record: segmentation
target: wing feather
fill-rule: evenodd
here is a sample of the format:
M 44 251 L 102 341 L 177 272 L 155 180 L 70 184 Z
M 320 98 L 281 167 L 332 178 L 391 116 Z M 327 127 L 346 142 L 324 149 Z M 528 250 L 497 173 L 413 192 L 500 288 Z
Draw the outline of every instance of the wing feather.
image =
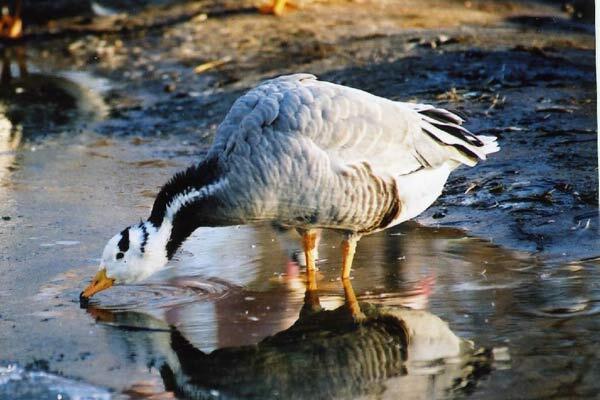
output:
M 465 121 L 452 112 L 429 105 L 396 102 L 356 89 L 317 80 L 315 76 L 307 74 L 296 74 L 267 81 L 237 100 L 219 128 L 211 152 L 228 151 L 239 139 L 251 143 L 248 136 L 257 135 L 268 135 L 274 131 L 292 138 L 299 137 L 308 138 L 330 158 L 332 165 L 340 168 L 367 162 L 376 173 L 394 176 L 407 174 L 422 168 L 432 168 L 451 160 L 471 166 L 491 152 L 499 150 L 494 137 L 476 136 L 460 125 Z

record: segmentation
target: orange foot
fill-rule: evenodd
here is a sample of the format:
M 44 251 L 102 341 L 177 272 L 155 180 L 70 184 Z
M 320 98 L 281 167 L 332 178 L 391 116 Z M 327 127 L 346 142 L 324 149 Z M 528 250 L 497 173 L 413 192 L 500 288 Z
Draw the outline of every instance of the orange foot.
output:
M 14 15 L 11 15 L 8 7 L 4 6 L 2 7 L 0 17 L 0 39 L 16 39 L 22 37 L 22 21 L 20 17 L 21 9 L 21 0 L 17 0 L 15 6 Z
M 282 16 L 286 7 L 291 8 L 297 8 L 293 3 L 288 0 L 271 0 L 271 2 L 264 4 L 259 7 L 259 12 L 263 14 L 273 14 L 277 16 Z
M 20 18 L 14 18 L 10 16 L 2 16 L 0 19 L 0 38 L 16 39 L 22 36 L 22 22 Z

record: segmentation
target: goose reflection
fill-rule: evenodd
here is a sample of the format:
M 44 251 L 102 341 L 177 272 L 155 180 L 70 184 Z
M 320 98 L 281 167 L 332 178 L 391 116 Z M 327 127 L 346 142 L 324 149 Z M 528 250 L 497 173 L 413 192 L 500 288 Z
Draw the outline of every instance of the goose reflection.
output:
M 202 351 L 177 328 L 147 314 L 139 312 L 118 312 L 91 306 L 86 310 L 98 320 L 123 329 L 148 329 L 153 331 L 143 349 L 151 364 L 158 366 L 165 390 L 181 397 L 194 399 L 215 398 L 312 398 L 317 399 L 346 398 L 373 395 L 383 398 L 435 398 L 447 396 L 451 392 L 468 390 L 491 371 L 491 355 L 487 350 L 476 350 L 472 342 L 462 339 L 452 332 L 447 323 L 430 312 L 402 307 L 390 307 L 364 302 L 357 302 L 352 286 L 345 286 L 345 303 L 332 310 L 321 309 L 318 294 L 308 291 L 298 318 L 292 326 L 262 340 L 258 344 L 220 348 L 208 353 Z M 359 322 L 356 317 L 357 308 L 362 317 Z M 135 383 L 129 392 L 135 392 Z
M 26 46 L 16 44 L 0 48 L 0 102 L 2 116 L 8 119 L 13 125 L 21 127 L 26 138 L 30 138 L 37 135 L 54 131 L 60 132 L 67 128 L 71 128 L 102 120 L 108 113 L 108 108 L 101 94 L 107 89 L 106 81 L 81 72 L 55 72 L 49 73 L 28 64 Z

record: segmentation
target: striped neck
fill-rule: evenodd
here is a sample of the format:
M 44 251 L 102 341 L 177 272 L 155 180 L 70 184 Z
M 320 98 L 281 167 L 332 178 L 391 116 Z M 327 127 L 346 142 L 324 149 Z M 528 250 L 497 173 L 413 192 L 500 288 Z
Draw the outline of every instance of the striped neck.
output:
M 186 170 L 178 173 L 166 184 L 161 189 L 156 199 L 150 216 L 148 220 L 161 234 L 160 236 L 165 238 L 166 257 L 170 260 L 182 244 L 198 227 L 209 225 L 212 217 L 220 204 L 219 195 L 228 180 L 222 176 L 216 159 L 206 159 L 198 164 L 190 167 Z

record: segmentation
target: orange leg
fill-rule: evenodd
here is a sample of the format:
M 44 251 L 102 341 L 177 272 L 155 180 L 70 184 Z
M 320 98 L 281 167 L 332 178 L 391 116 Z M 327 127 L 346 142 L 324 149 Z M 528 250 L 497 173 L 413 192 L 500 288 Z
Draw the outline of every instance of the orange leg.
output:
M 341 245 L 342 249 L 342 266 L 341 279 L 347 279 L 350 277 L 350 273 L 356 248 L 356 244 L 359 240 L 359 236 L 354 235 L 350 235 L 343 240 Z
M 360 308 L 350 281 L 350 274 L 356 247 L 358 241 L 361 236 L 355 235 L 348 235 L 342 242 L 341 246 L 342 250 L 342 267 L 341 276 L 344 289 L 346 302 L 351 314 L 355 321 L 362 321 L 365 317 Z
M 12 39 L 16 39 L 22 37 L 22 21 L 20 17 L 21 11 L 21 0 L 16 0 L 14 15 L 10 15 L 7 8 L 2 9 L 2 15 L 0 15 L 0 37 L 5 38 Z
M 318 241 L 318 231 L 314 230 L 309 230 L 301 232 L 302 236 L 303 249 L 305 254 L 306 261 L 307 277 L 307 290 L 312 291 L 317 289 L 316 278 L 315 253 L 316 246 Z
M 366 317 L 362 312 L 360 308 L 359 304 L 354 292 L 350 279 L 342 279 L 344 290 L 346 304 L 354 320 L 357 322 L 363 321 Z
M 269 4 L 266 4 L 260 7 L 259 11 L 264 14 L 273 14 L 277 16 L 279 16 L 283 15 L 286 5 L 290 5 L 287 0 L 270 0 L 273 1 Z
M 304 250 L 306 262 L 306 272 L 307 276 L 306 289 L 302 313 L 310 313 L 317 312 L 321 310 L 320 302 L 317 291 L 316 268 L 316 251 L 319 240 L 320 230 L 303 230 L 299 229 L 298 231 L 302 237 L 303 250 Z

